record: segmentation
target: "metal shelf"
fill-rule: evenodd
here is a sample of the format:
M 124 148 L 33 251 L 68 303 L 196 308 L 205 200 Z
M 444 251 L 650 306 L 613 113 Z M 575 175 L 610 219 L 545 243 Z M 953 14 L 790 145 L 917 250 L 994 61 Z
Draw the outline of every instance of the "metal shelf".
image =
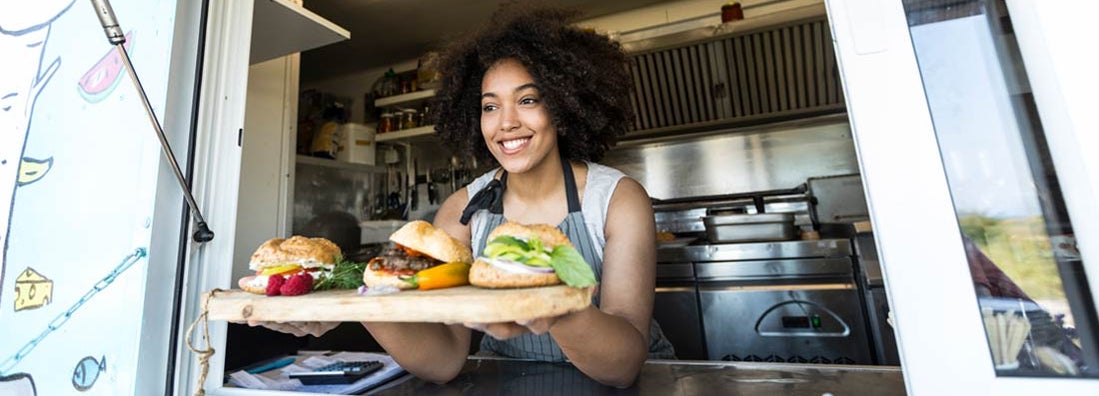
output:
M 376 143 L 397 142 L 401 142 L 410 143 L 427 141 L 435 139 L 434 125 L 429 125 L 410 129 L 385 133 L 376 135 Z
M 255 0 L 253 12 L 253 22 L 249 63 L 254 64 L 295 53 L 350 39 L 350 32 L 318 15 L 288 0 Z
M 420 102 L 435 96 L 436 92 L 434 89 L 425 90 L 419 91 L 376 99 L 375 103 L 375 107 L 379 108 Z
M 303 164 L 308 165 L 350 170 L 369 173 L 385 173 L 385 168 L 383 167 L 335 160 L 301 155 L 296 155 L 296 160 L 297 164 Z

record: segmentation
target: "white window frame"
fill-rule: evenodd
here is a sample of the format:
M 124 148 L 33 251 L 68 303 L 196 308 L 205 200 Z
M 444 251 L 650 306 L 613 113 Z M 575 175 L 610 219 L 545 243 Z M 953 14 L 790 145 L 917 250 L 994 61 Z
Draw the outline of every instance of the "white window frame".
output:
M 996 377 L 992 364 L 948 186 L 901 0 L 828 0 L 827 7 L 850 118 L 887 287 L 908 393 L 912 395 L 964 394 L 1025 395 L 1042 394 L 1099 394 L 1099 380 L 1081 379 Z M 1080 121 L 1071 114 L 1048 115 L 1052 97 L 1062 97 L 1066 83 L 1073 84 L 1081 77 L 1070 73 L 1082 70 L 1055 66 L 1064 59 L 1050 59 L 1050 68 L 1033 67 L 1036 46 L 1047 45 L 1049 23 L 1067 23 L 1026 13 L 1052 9 L 1057 2 L 1009 1 L 1010 12 L 1039 108 L 1080 246 L 1094 296 L 1099 265 L 1099 232 L 1095 231 L 1099 208 L 1094 192 L 1099 186 L 1099 159 L 1085 154 L 1097 152 L 1096 140 L 1082 124 L 1067 122 L 1058 117 Z M 1083 17 L 1095 14 L 1080 10 L 1083 2 L 1072 3 L 1077 25 L 1067 27 L 1084 37 L 1088 24 L 1080 23 Z M 1085 41 L 1077 41 L 1076 51 L 1083 49 Z
M 178 351 L 173 394 L 193 395 L 201 372 L 200 360 L 186 346 L 187 327 L 202 313 L 204 293 L 215 288 L 231 288 L 231 270 L 236 230 L 237 204 L 241 162 L 241 149 L 238 145 L 238 131 L 243 129 L 254 1 L 211 1 L 207 13 L 206 36 L 193 169 L 193 195 L 216 236 L 212 241 L 199 245 L 191 244 L 186 259 L 186 270 L 178 338 L 181 342 Z M 210 338 L 207 343 L 216 351 L 209 361 L 208 374 L 204 386 L 209 395 L 220 395 L 222 390 L 227 323 L 212 320 L 209 324 Z M 192 342 L 200 349 L 204 344 L 200 325 L 193 335 Z

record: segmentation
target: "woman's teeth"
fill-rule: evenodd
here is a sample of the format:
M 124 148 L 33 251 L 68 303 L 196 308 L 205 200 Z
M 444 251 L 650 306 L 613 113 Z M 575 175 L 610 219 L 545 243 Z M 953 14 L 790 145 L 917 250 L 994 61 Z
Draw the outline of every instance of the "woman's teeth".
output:
M 511 151 L 515 150 L 521 147 L 527 143 L 531 138 L 521 138 L 523 139 L 506 140 L 501 143 L 506 150 Z

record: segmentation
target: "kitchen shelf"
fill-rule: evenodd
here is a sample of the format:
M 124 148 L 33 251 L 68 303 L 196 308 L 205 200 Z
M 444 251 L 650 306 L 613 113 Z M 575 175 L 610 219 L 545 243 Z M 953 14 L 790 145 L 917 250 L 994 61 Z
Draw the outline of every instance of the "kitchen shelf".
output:
M 434 89 L 425 90 L 419 91 L 376 99 L 375 103 L 375 107 L 380 108 L 389 106 L 393 106 L 405 104 L 410 104 L 426 100 L 435 96 L 436 92 Z
M 434 124 L 410 129 L 384 133 L 376 135 L 376 143 L 399 142 L 411 143 L 427 141 L 435 139 Z
M 328 45 L 337 42 L 350 39 L 349 31 L 288 0 L 255 0 L 253 12 L 253 23 L 251 35 L 250 64 L 254 64 L 291 54 Z
M 296 160 L 298 164 L 302 164 L 326 167 L 337 169 L 343 169 L 369 173 L 385 173 L 385 167 L 355 163 L 302 155 L 297 155 Z

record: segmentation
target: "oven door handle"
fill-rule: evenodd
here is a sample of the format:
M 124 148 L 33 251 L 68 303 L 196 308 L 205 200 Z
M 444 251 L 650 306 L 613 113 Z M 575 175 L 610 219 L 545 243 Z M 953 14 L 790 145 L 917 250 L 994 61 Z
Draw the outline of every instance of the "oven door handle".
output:
M 716 291 L 805 291 L 832 290 L 853 290 L 857 287 L 852 283 L 828 283 L 826 284 L 804 284 L 806 285 L 794 284 L 762 285 L 741 285 L 713 286 L 699 285 L 699 291 L 705 291 L 709 292 Z
M 692 286 L 677 286 L 661 287 L 659 286 L 655 288 L 655 292 L 658 293 L 686 292 L 690 292 L 692 293 L 697 290 Z

